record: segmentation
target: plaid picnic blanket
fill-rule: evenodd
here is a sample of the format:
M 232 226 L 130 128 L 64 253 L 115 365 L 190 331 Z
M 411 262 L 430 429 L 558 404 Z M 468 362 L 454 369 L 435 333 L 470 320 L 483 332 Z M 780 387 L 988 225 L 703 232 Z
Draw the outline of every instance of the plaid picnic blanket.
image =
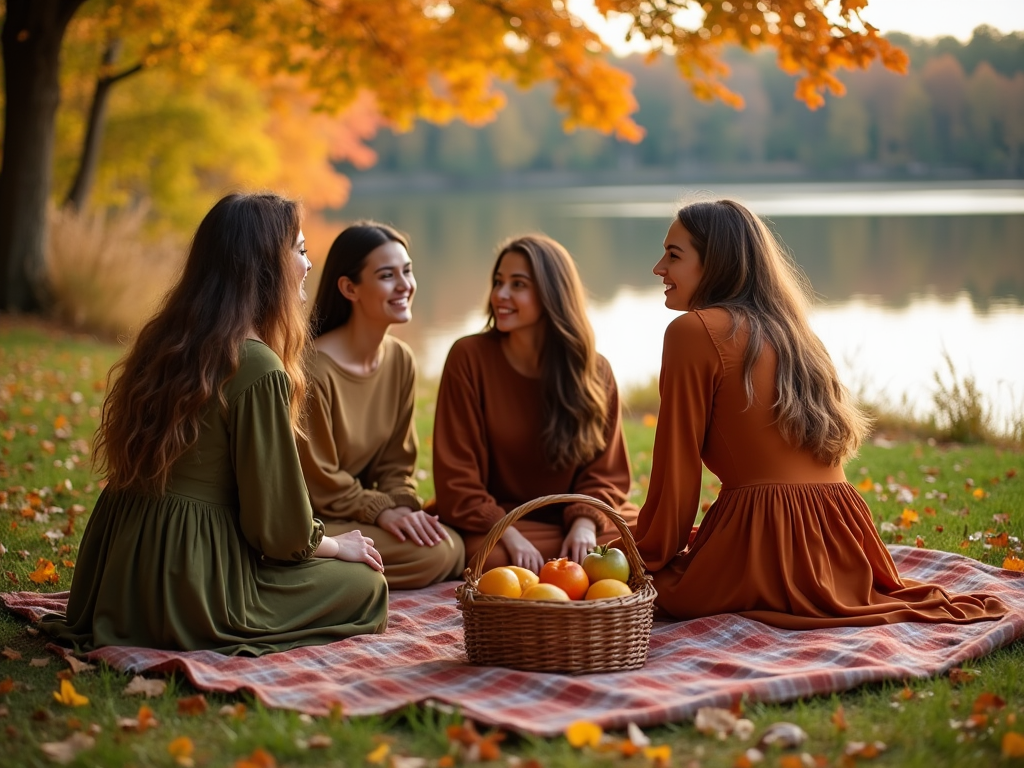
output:
M 468 665 L 462 644 L 462 621 L 454 596 L 455 582 L 443 583 L 424 590 L 392 593 L 388 632 L 254 658 L 224 656 L 211 652 L 172 652 L 131 647 L 107 647 L 89 653 L 87 658 L 127 672 L 156 674 L 180 671 L 200 690 L 219 692 L 249 691 L 266 705 L 324 716 L 337 701 L 350 716 L 391 713 L 410 704 L 435 702 L 455 707 L 476 722 L 543 736 L 559 735 L 572 722 L 583 718 L 613 730 L 633 722 L 643 727 L 692 718 L 700 706 L 728 706 L 742 695 L 753 701 L 778 702 L 849 689 L 868 682 L 932 676 L 997 649 L 1024 635 L 1024 574 L 991 567 L 957 554 L 895 546 L 889 548 L 903 577 L 940 584 L 953 592 L 987 592 L 1001 597 L 1012 609 L 1002 620 L 965 625 L 908 623 L 872 627 L 793 631 L 782 630 L 733 615 L 721 615 L 685 622 L 655 622 L 647 665 L 640 670 L 575 677 Z M 64 609 L 67 593 L 48 594 L 19 592 L 0 595 L 10 610 L 32 618 Z

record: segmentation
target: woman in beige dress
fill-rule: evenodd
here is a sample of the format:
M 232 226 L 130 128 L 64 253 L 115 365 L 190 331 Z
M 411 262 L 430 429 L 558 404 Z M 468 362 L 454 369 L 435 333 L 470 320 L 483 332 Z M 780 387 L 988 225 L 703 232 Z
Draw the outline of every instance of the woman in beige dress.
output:
M 311 319 L 316 351 L 305 437 L 299 443 L 301 462 L 314 509 L 325 522 L 329 534 L 340 534 L 358 529 L 373 540 L 382 557 L 389 586 L 394 589 L 418 588 L 462 574 L 465 550 L 460 536 L 423 510 L 414 477 L 417 446 L 414 418 L 417 365 L 408 346 L 388 333 L 392 324 L 409 322 L 416 285 L 406 238 L 388 225 L 362 221 L 345 229 L 333 242 L 323 270 Z

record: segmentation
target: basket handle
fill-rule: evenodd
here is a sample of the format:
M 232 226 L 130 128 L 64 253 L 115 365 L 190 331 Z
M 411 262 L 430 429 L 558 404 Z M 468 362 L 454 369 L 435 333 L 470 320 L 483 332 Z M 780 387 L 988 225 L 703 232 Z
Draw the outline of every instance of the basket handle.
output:
M 606 503 L 600 500 L 584 494 L 554 494 L 536 498 L 513 509 L 494 525 L 464 573 L 465 580 L 475 586 L 480 576 L 483 564 L 506 530 L 525 515 L 547 505 L 559 503 L 584 503 L 596 508 L 612 521 L 621 535 L 625 555 L 630 566 L 630 581 L 637 579 L 637 583 L 651 579 L 646 574 L 646 567 L 637 550 L 634 538 L 622 516 Z

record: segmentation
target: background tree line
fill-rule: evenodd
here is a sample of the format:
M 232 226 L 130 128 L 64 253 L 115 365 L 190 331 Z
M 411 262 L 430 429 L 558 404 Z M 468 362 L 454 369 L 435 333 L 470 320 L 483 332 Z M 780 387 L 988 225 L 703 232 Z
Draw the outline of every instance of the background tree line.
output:
M 910 55 L 910 68 L 904 76 L 877 64 L 864 71 L 840 72 L 848 93 L 814 111 L 793 98 L 793 77 L 780 70 L 773 51 L 754 53 L 733 47 L 724 58 L 733 71 L 727 82 L 745 100 L 741 112 L 723 103 L 699 101 L 665 55 L 646 65 L 640 55 L 617 63 L 636 78 L 634 91 L 640 106 L 635 118 L 647 133 L 638 145 L 586 130 L 566 135 L 543 87 L 528 91 L 506 88 L 508 103 L 493 123 L 474 129 L 459 121 L 443 127 L 419 122 L 411 133 L 381 132 L 369 144 L 379 158 L 369 173 L 437 173 L 472 179 L 504 174 L 543 171 L 606 172 L 620 178 L 655 170 L 703 175 L 788 176 L 828 178 L 944 176 L 1024 177 L 1024 32 L 1002 35 L 988 27 L 978 27 L 967 44 L 950 37 L 927 41 L 895 33 L 887 38 Z M 358 170 L 343 163 L 346 173 Z

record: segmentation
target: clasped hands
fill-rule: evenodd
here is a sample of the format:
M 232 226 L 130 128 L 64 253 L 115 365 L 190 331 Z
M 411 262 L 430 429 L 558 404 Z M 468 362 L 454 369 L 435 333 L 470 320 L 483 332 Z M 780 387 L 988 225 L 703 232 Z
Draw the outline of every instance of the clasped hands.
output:
M 575 519 L 563 541 L 559 557 L 568 557 L 572 560 L 581 563 L 588 553 L 597 546 L 596 523 L 589 518 L 580 517 Z M 545 561 L 535 546 L 513 526 L 509 526 L 502 535 L 501 541 L 508 552 L 511 564 L 531 570 L 538 574 Z

